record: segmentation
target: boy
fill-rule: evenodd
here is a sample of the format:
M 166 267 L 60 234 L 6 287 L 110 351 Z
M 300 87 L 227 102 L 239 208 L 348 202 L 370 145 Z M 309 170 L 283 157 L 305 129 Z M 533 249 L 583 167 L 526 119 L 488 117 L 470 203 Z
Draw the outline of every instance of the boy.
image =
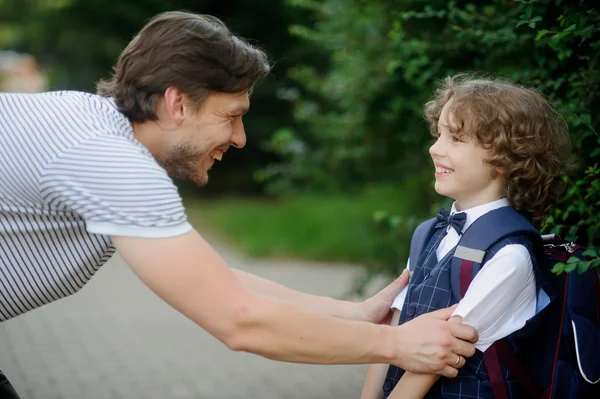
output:
M 502 241 L 497 250 L 471 282 L 463 298 L 457 298 L 450 287 L 451 259 L 461 236 L 478 218 L 495 209 L 510 206 L 530 220 L 541 220 L 563 188 L 561 173 L 566 167 L 570 144 L 566 126 L 548 102 L 537 91 L 499 80 L 473 79 L 463 75 L 446 79 L 433 100 L 426 104 L 425 113 L 432 135 L 437 139 L 430 150 L 435 169 L 435 191 L 455 200 L 450 214 L 442 209 L 433 233 L 418 259 L 409 259 L 408 266 L 412 276 L 409 284 L 393 303 L 395 326 L 421 314 L 458 303 L 452 319 L 473 326 L 479 333 L 476 355 L 467 361 L 458 355 L 455 366 L 461 370 L 455 379 L 407 372 L 393 366 L 371 365 L 361 398 L 494 398 L 482 355 L 493 343 L 521 329 L 536 312 L 536 281 L 530 243 L 525 237 L 511 237 Z M 515 380 L 503 369 L 504 384 L 513 398 L 518 397 L 520 388 Z

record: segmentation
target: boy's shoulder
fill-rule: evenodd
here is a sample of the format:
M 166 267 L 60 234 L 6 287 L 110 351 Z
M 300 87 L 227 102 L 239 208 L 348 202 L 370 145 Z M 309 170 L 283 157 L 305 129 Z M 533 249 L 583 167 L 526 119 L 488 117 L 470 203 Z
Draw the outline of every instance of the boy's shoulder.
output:
M 460 236 L 455 252 L 455 256 L 468 258 L 481 263 L 489 248 L 494 247 L 494 253 L 503 245 L 514 243 L 525 245 L 532 252 L 541 242 L 541 237 L 539 232 L 527 218 L 510 206 L 505 206 L 492 209 L 477 217 Z M 410 252 L 411 256 L 421 253 L 426 243 L 432 237 L 438 218 L 434 217 L 423 222 L 415 229 L 411 242 Z
M 475 245 L 478 247 L 488 247 L 502 238 L 512 236 L 523 236 L 529 238 L 534 238 L 539 237 L 539 232 L 525 216 L 510 206 L 506 206 L 491 210 L 477 218 L 466 230 L 461 237 L 460 243 L 463 245 Z

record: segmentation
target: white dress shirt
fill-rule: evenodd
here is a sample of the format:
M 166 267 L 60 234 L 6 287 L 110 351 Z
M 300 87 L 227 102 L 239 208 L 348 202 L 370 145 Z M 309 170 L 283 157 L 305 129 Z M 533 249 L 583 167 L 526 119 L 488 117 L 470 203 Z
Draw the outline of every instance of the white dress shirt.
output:
M 479 334 L 479 340 L 474 346 L 483 352 L 496 341 L 503 338 L 520 329 L 525 325 L 526 321 L 536 314 L 536 288 L 535 277 L 530 254 L 524 245 L 511 244 L 505 246 L 494 255 L 474 277 L 464 297 L 453 314 L 463 317 L 463 322 L 475 328 Z M 469 209 L 464 211 L 467 217 L 462 232 L 466 230 L 475 220 L 489 211 L 509 205 L 508 199 L 505 198 Z M 460 237 L 452 227 L 448 225 L 448 233 L 441 242 L 436 251 L 438 261 L 457 245 Z M 408 286 L 396 298 L 393 303 L 392 308 L 402 309 L 406 297 Z M 451 214 L 458 212 L 453 204 Z M 410 271 L 410 258 L 406 265 Z

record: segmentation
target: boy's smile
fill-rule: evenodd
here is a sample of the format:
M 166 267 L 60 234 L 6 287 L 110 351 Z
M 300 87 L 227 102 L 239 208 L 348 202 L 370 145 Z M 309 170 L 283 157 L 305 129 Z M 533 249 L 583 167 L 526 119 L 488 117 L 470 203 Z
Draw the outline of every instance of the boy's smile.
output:
M 446 166 L 440 163 L 434 162 L 435 168 L 435 177 L 437 178 L 441 178 L 444 176 L 454 172 L 453 170 Z
M 438 138 L 429 150 L 434 163 L 436 183 L 435 188 L 439 194 L 455 199 L 458 203 L 459 208 L 463 210 L 487 203 L 502 198 L 503 175 L 498 173 L 493 166 L 486 161 L 489 157 L 489 151 L 482 147 L 475 136 L 466 130 L 471 124 L 465 122 L 463 130 L 459 130 L 451 111 L 453 100 L 451 100 L 443 107 L 438 124 Z

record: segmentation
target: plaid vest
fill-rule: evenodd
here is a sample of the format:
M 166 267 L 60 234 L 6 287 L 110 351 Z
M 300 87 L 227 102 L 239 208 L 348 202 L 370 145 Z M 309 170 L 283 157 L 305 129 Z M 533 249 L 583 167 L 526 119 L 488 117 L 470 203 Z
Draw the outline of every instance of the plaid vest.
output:
M 451 250 L 441 259 L 437 261 L 436 250 L 445 235 L 445 228 L 435 232 L 428 241 L 421 255 L 414 263 L 411 259 L 411 269 L 413 273 L 410 281 L 406 298 L 400 315 L 400 324 L 411 320 L 426 313 L 451 306 L 459 302 L 451 287 L 451 266 L 455 248 Z M 474 398 L 493 399 L 493 394 L 481 352 L 476 350 L 475 355 L 467 360 L 466 364 L 459 372 L 457 378 L 440 378 L 425 397 L 427 399 Z M 388 397 L 405 371 L 395 366 L 390 366 L 383 386 L 384 398 Z M 506 388 L 509 398 L 514 399 L 522 397 L 521 389 L 517 381 L 511 377 L 505 367 L 501 366 Z M 530 243 L 523 237 L 510 237 L 502 240 L 491 248 L 485 258 L 484 262 L 488 260 L 503 247 L 509 244 L 520 244 L 530 248 Z M 517 351 L 517 347 L 510 337 L 516 336 L 519 332 L 515 332 L 508 338 L 512 351 Z

